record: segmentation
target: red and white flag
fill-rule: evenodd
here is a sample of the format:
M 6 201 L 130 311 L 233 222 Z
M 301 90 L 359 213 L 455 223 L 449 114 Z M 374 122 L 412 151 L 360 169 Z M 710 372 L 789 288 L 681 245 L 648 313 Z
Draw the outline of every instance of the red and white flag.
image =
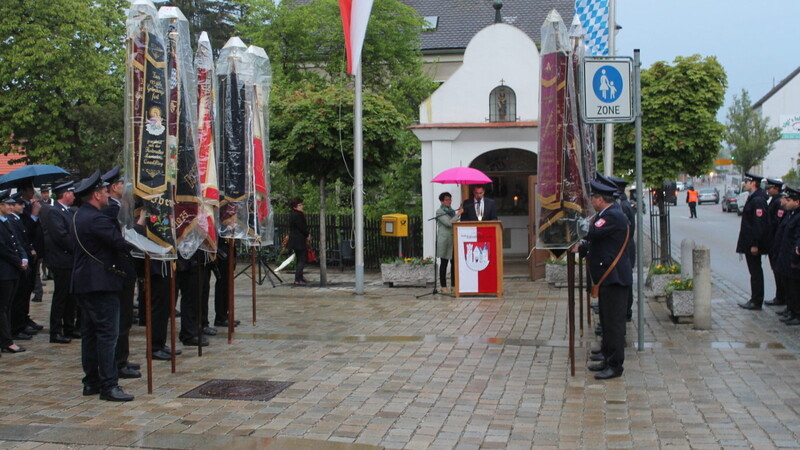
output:
M 363 44 L 371 11 L 373 0 L 339 0 L 343 26 L 347 60 L 347 70 L 348 74 L 354 74 L 360 63 Z

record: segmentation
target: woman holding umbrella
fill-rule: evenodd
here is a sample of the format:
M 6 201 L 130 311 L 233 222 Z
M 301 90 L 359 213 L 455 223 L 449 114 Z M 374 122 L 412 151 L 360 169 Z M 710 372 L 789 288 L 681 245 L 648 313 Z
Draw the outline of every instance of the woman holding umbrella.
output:
M 441 291 L 446 293 L 448 292 L 446 276 L 448 264 L 453 257 L 453 246 L 452 223 L 458 221 L 464 209 L 455 210 L 451 209 L 452 197 L 449 192 L 442 192 L 439 197 L 441 204 L 440 208 L 436 211 L 437 235 L 436 256 L 440 258 L 440 263 L 439 272 Z M 454 273 L 451 269 L 451 282 L 454 278 Z

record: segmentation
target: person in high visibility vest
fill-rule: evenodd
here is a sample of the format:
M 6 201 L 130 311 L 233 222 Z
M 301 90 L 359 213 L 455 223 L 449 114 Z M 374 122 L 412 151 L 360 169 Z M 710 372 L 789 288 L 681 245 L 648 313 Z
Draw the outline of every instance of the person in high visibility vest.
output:
M 690 210 L 690 218 L 697 218 L 696 207 L 698 200 L 698 193 L 691 184 L 689 186 L 687 192 L 686 200 Z

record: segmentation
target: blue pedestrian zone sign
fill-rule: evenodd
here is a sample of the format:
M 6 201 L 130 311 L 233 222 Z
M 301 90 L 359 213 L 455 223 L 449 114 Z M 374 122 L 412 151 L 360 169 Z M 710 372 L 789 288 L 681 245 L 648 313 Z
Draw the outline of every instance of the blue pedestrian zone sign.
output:
M 634 88 L 632 69 L 633 64 L 631 58 L 625 57 L 586 57 L 582 63 L 581 84 L 581 118 L 588 123 L 620 123 L 633 122 L 635 117 L 633 102 Z

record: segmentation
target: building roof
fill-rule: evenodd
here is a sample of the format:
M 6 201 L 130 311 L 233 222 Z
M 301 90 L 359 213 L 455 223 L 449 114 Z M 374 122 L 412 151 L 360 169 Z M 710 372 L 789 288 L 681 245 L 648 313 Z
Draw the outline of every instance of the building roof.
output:
M 444 52 L 451 53 L 455 50 L 463 51 L 476 33 L 485 27 L 494 23 L 495 13 L 492 0 L 398 0 L 413 8 L 423 17 L 438 17 L 436 28 L 422 33 L 421 37 L 422 45 L 421 51 L 425 54 Z M 503 0 L 503 6 L 500 11 L 503 21 L 520 29 L 539 45 L 541 41 L 540 30 L 549 12 L 556 8 L 568 28 L 574 15 L 574 0 Z M 309 3 L 313 0 L 294 0 L 295 4 L 301 5 Z
M 752 107 L 753 109 L 759 108 L 771 97 L 780 90 L 796 76 L 800 73 L 800 66 L 788 76 L 775 86 L 760 99 L 753 104 Z

